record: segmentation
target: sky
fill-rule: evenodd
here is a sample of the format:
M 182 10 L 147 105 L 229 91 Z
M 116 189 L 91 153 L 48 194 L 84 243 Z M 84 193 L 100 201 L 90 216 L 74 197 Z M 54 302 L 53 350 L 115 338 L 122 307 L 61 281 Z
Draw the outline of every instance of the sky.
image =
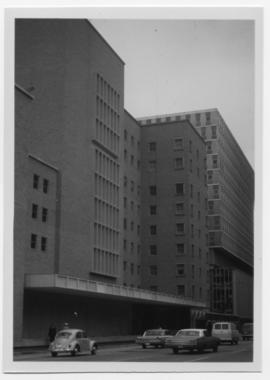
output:
M 250 163 L 254 167 L 254 22 L 245 20 L 119 20 L 90 20 L 95 27 L 121 58 L 125 63 L 125 107 L 135 118 L 160 114 L 166 114 L 212 108 L 218 108 L 221 114 Z

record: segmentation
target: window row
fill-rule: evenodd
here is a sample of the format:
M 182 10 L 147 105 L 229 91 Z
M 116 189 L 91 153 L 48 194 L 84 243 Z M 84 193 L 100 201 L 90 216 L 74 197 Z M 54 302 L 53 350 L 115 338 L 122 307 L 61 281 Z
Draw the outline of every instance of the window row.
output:
M 96 139 L 110 150 L 117 153 L 119 152 L 119 145 L 120 139 L 118 135 L 104 124 L 97 119 L 96 120 Z
M 119 187 L 108 180 L 97 174 L 95 174 L 95 196 L 102 199 L 102 200 L 107 202 L 113 205 L 118 207 L 119 205 Z
M 130 263 L 130 274 L 133 275 L 135 274 L 134 267 L 135 269 L 135 265 L 134 263 Z M 123 271 L 126 272 L 128 267 L 128 263 L 127 261 L 123 261 Z M 141 270 L 141 266 L 139 265 L 137 265 L 137 275 L 140 275 Z
M 33 174 L 33 187 L 34 189 L 39 190 L 42 185 L 42 189 L 43 193 L 47 194 L 49 190 L 49 180 L 45 178 L 41 179 L 40 175 L 36 174 Z
M 175 247 L 176 247 L 175 251 L 177 255 L 184 255 L 187 253 L 186 250 L 188 247 L 183 243 L 177 243 Z M 158 249 L 157 245 L 153 244 L 149 245 L 149 254 L 152 255 L 158 255 Z M 195 257 L 195 247 L 192 243 L 190 253 L 192 257 Z M 200 248 L 198 248 L 198 256 L 200 260 L 202 257 L 202 249 Z
M 129 249 L 130 254 L 133 254 L 135 252 L 135 248 L 136 244 L 134 242 L 130 242 Z M 126 253 L 128 249 L 128 243 L 126 239 L 124 239 L 123 242 L 123 249 Z M 139 255 L 141 251 L 141 247 L 139 243 L 137 246 L 137 254 Z
M 130 137 L 130 143 L 131 147 L 135 147 L 136 143 L 136 139 L 132 134 Z M 124 130 L 124 141 L 127 142 L 128 142 L 128 132 L 125 128 Z M 139 152 L 140 148 L 140 142 L 138 139 L 137 144 L 137 149 Z
M 135 190 L 135 181 L 131 180 L 130 183 L 130 191 L 133 193 Z M 128 180 L 127 176 L 124 176 L 124 188 L 127 189 L 128 185 Z M 137 185 L 137 196 L 140 196 L 141 190 L 141 186 L 139 185 Z
M 129 162 L 131 166 L 134 166 L 135 164 L 135 157 L 132 153 L 130 156 L 130 162 Z M 128 153 L 126 149 L 124 149 L 124 160 L 127 164 L 128 158 Z M 139 170 L 141 166 L 141 164 L 140 160 L 137 160 L 137 169 Z
M 200 131 L 201 133 L 201 137 L 204 139 L 217 139 L 218 135 L 217 134 L 217 129 L 216 125 L 212 125 L 214 126 L 211 126 L 211 130 L 210 134 L 208 133 L 209 129 L 210 128 L 205 127 L 201 127 Z
M 176 276 L 184 276 L 185 274 L 185 264 L 179 263 L 180 264 L 176 264 Z M 157 275 L 158 273 L 158 266 L 156 265 L 150 265 L 149 267 L 149 271 L 150 275 Z
M 94 244 L 95 246 L 112 252 L 113 251 L 115 252 L 119 250 L 119 232 L 112 229 L 106 226 L 96 223 L 94 225 Z
M 119 121 L 120 119 L 119 114 L 114 111 L 107 103 L 102 100 L 97 96 L 96 99 L 96 118 L 100 121 L 101 121 L 108 126 L 111 130 L 115 132 L 119 135 Z
M 97 84 L 96 93 L 106 101 L 110 106 L 119 111 L 120 103 L 120 95 L 114 90 L 112 86 L 109 85 L 100 74 L 97 74 Z
M 39 208 L 41 208 L 41 218 L 42 222 L 47 222 L 48 218 L 48 209 L 44 207 L 40 207 L 36 204 L 32 204 L 32 218 L 34 219 L 38 219 L 39 213 Z
M 40 239 L 39 239 L 37 234 L 32 233 L 31 236 L 30 245 L 32 249 L 36 249 L 40 247 L 41 251 L 46 251 L 47 249 L 47 237 L 41 236 Z
M 103 250 L 95 248 L 94 251 L 93 267 L 93 271 L 102 274 L 108 275 L 117 276 L 119 271 L 119 256 L 113 253 Z
M 116 184 L 119 184 L 119 165 L 114 161 L 97 149 L 95 149 L 95 170 L 101 175 L 110 181 Z
M 128 230 L 128 223 L 127 218 L 124 218 L 123 221 L 123 226 L 124 230 Z M 131 232 L 135 230 L 135 225 L 134 221 L 131 221 L 130 224 L 130 230 Z M 140 233 L 140 225 L 137 225 L 137 234 L 139 237 Z
M 95 203 L 95 211 L 94 218 L 95 216 L 95 221 L 107 226 L 113 229 L 119 229 L 119 209 L 105 202 L 98 199 L 95 199 L 94 203 Z

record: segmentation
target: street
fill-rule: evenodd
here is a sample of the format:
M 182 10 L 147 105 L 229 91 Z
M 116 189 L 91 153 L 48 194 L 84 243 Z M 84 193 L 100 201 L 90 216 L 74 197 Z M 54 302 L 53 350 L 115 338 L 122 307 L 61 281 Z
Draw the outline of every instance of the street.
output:
M 212 350 L 206 350 L 202 353 L 190 353 L 186 351 L 181 351 L 177 354 L 173 354 L 171 349 L 163 348 L 165 349 L 153 348 L 142 349 L 138 344 L 133 344 L 102 346 L 99 348 L 97 354 L 93 356 L 86 354 L 78 354 L 73 357 L 68 354 L 62 354 L 54 358 L 51 357 L 50 353 L 46 350 L 40 350 L 40 349 L 22 352 L 15 352 L 14 357 L 14 361 L 75 361 L 112 362 L 251 362 L 253 355 L 253 345 L 252 341 L 240 341 L 238 345 L 223 344 L 219 346 L 218 352 L 212 352 Z

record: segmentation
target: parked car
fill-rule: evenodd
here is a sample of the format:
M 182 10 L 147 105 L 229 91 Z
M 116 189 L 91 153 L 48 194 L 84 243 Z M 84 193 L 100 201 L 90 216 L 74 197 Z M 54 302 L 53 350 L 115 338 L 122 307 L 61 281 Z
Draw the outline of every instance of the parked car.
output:
M 253 323 L 244 323 L 242 326 L 241 331 L 243 340 L 249 340 L 253 339 Z
M 97 353 L 96 352 L 98 347 L 96 342 L 87 337 L 86 332 L 80 329 L 63 329 L 58 332 L 55 337 L 54 341 L 49 345 L 49 350 L 54 358 L 59 353 L 70 353 L 73 357 L 77 353 L 89 353 L 93 355 Z
M 194 350 L 201 352 L 205 349 L 211 349 L 215 352 L 217 352 L 220 341 L 219 339 L 211 336 L 207 336 L 207 330 L 203 329 L 182 329 L 177 332 L 175 336 L 167 339 L 166 342 L 165 347 L 172 348 L 173 353 L 176 354 L 181 350 L 188 350 L 191 352 Z
M 140 344 L 144 350 L 148 346 L 159 347 L 163 348 L 165 346 L 165 342 L 167 338 L 172 337 L 176 332 L 176 330 L 160 329 L 148 329 L 150 330 L 146 330 L 142 336 L 138 336 L 136 339 L 136 343 Z
M 229 342 L 232 344 L 238 344 L 238 343 L 240 339 L 240 334 L 238 330 L 237 329 L 235 324 L 231 322 L 217 322 L 213 324 L 212 331 L 212 336 L 217 337 L 222 341 L 220 342 Z

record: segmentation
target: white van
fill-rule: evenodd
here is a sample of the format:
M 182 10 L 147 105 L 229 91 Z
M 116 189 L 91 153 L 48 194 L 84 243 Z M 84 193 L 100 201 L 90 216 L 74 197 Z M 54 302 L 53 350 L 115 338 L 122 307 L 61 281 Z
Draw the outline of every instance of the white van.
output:
M 217 322 L 213 324 L 212 331 L 212 336 L 219 338 L 222 342 L 229 342 L 232 344 L 238 344 L 238 342 L 240 338 L 240 334 L 238 330 L 237 329 L 235 324 L 231 322 Z

